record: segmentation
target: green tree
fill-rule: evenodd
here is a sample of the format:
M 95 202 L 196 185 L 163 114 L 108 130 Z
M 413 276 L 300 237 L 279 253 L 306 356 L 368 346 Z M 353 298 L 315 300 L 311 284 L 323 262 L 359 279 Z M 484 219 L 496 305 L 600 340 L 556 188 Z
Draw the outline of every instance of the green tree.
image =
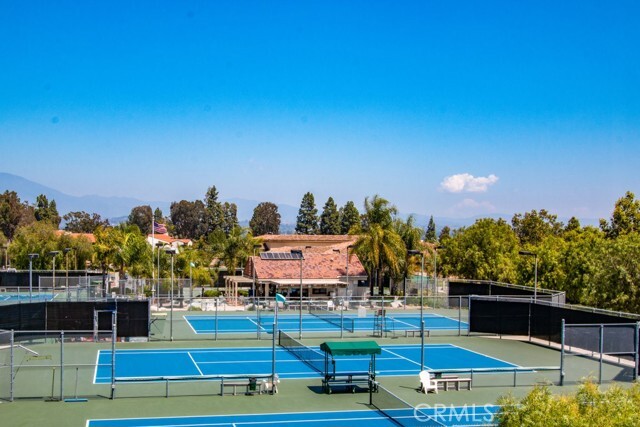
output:
M 538 426 L 553 427 L 579 426 L 590 427 L 598 427 L 602 426 L 617 427 L 638 426 L 637 408 L 640 407 L 640 383 L 635 383 L 632 387 L 624 389 L 617 385 L 612 386 L 603 391 L 590 381 L 581 385 L 575 394 L 554 396 L 548 386 L 535 386 L 523 399 L 517 399 L 512 395 L 502 396 L 497 403 L 501 408 L 495 418 L 500 427 Z
M 638 233 L 640 230 L 640 201 L 635 199 L 634 193 L 627 191 L 624 197 L 617 200 L 615 204 L 613 213 L 609 224 L 603 219 L 600 220 L 601 229 L 606 233 L 608 238 L 615 238 L 621 235 L 631 233 Z
M 581 227 L 580 221 L 574 216 L 572 216 L 567 223 L 567 224 L 564 230 L 565 233 L 580 231 Z
M 109 227 L 109 220 L 102 220 L 101 216 L 95 213 L 91 214 L 83 211 L 77 212 L 70 212 L 64 215 L 65 226 L 63 230 L 76 233 L 93 233 L 97 227 Z
M 200 199 L 193 202 L 183 200 L 179 202 L 173 202 L 170 207 L 171 215 L 171 220 L 176 236 L 180 238 L 198 239 L 206 234 L 208 229 L 208 224 L 207 215 L 204 203 Z
M 36 253 L 40 256 L 34 259 L 32 265 L 33 269 L 44 269 L 51 268 L 51 257 L 48 256 L 49 252 L 64 249 L 60 247 L 59 238 L 54 225 L 48 222 L 38 221 L 19 228 L 15 234 L 14 239 L 10 247 L 10 252 L 12 261 L 15 267 L 23 269 L 28 268 L 29 264 L 29 259 L 28 254 L 32 253 Z
M 318 234 L 318 220 L 317 211 L 313 194 L 308 191 L 303 197 L 297 218 L 297 221 L 295 230 L 296 234 L 313 235 Z
M 340 218 L 340 222 L 341 234 L 349 234 L 351 229 L 356 226 L 359 226 L 360 222 L 360 214 L 354 203 L 351 201 L 347 201 L 344 207 L 341 209 L 339 214 Z
M 354 245 L 354 250 L 373 279 L 370 283 L 370 293 L 374 292 L 374 280 L 380 294 L 384 294 L 383 281 L 383 275 L 387 274 L 391 277 L 399 277 L 402 273 L 403 262 L 406 258 L 406 249 L 400 236 L 393 227 L 393 218 L 397 211 L 387 200 L 376 195 L 370 200 L 365 198 L 365 219 L 364 223 L 365 227 L 356 227 L 351 231 L 359 235 Z
M 606 242 L 604 232 L 594 227 L 586 227 L 578 232 L 564 233 L 565 244 L 560 267 L 564 276 L 562 283 L 558 284 L 556 289 L 566 292 L 567 302 L 577 304 L 586 304 L 590 299 L 591 294 L 597 292 L 594 288 L 594 280 L 601 266 L 600 256 L 604 253 L 604 246 Z
M 424 248 L 421 239 L 423 233 L 421 228 L 415 225 L 415 218 L 411 214 L 406 221 L 396 218 L 394 222 L 394 228 L 396 232 L 402 240 L 406 250 L 417 250 L 424 251 Z M 402 261 L 400 273 L 400 276 L 393 277 L 394 282 L 405 281 L 408 277 L 421 269 L 421 259 L 411 256 L 405 251 L 406 256 Z
M 207 225 L 206 233 L 207 235 L 218 229 L 224 229 L 225 221 L 225 213 L 222 205 L 218 200 L 218 196 L 219 194 L 215 186 L 209 187 L 205 196 L 206 221 Z
M 128 217 L 128 223 L 132 225 L 136 225 L 140 231 L 144 234 L 151 233 L 152 222 L 153 220 L 152 216 L 153 216 L 151 207 L 148 205 L 144 205 L 142 206 L 138 206 L 133 208 L 130 213 Z
M 46 195 L 40 194 L 36 199 L 36 206 L 34 212 L 35 219 L 38 221 L 45 221 L 53 224 L 57 229 L 61 221 L 61 218 L 58 212 L 55 200 L 49 201 Z
M 281 217 L 276 204 L 269 202 L 263 202 L 254 207 L 253 215 L 249 223 L 251 231 L 254 236 L 258 236 L 268 234 L 278 234 L 280 226 Z
M 449 226 L 444 226 L 441 230 L 439 235 L 438 240 L 441 244 L 444 244 L 446 240 L 448 240 L 451 236 L 451 230 Z
M 597 267 L 591 280 L 592 286 L 588 289 L 588 293 L 583 298 L 583 303 L 593 306 L 618 311 L 624 311 L 634 313 L 640 312 L 640 262 L 640 233 L 630 233 L 620 235 L 615 239 L 609 239 L 600 247 L 600 251 L 592 251 L 590 256 L 594 257 Z
M 325 235 L 337 235 L 341 232 L 339 213 L 336 205 L 332 197 L 329 197 L 323 209 L 323 211 L 320 217 L 320 234 Z
M 439 263 L 449 274 L 470 279 L 492 280 L 513 283 L 516 278 L 516 260 L 518 256 L 518 240 L 512 228 L 503 220 L 496 220 L 489 218 L 477 220 L 473 225 L 457 229 L 446 243 L 446 249 L 439 253 Z
M 113 261 L 122 276 L 125 272 L 134 277 L 151 276 L 151 270 L 152 255 L 151 247 L 147 242 L 145 236 L 140 231 L 137 226 L 123 224 L 110 230 L 112 237 L 112 242 L 116 244 L 118 249 Z
M 0 194 L 0 231 L 7 239 L 12 240 L 18 227 L 32 223 L 35 219 L 33 208 L 26 203 L 22 203 L 16 192 L 7 190 L 2 194 Z
M 234 203 L 230 203 L 226 202 L 222 205 L 223 217 L 224 219 L 222 228 L 225 234 L 229 235 L 234 228 L 239 226 L 237 215 L 237 205 Z
M 154 211 L 153 218 L 154 221 L 161 223 L 165 223 L 166 221 L 160 208 L 156 208 Z
M 430 216 L 429 222 L 425 232 L 425 241 L 434 243 L 437 242 L 437 238 L 435 220 L 434 222 L 433 216 Z
M 259 244 L 260 240 L 254 237 L 248 228 L 235 227 L 228 236 L 225 236 L 213 245 L 214 254 L 222 261 L 230 274 L 234 274 L 237 268 L 244 267 L 248 259 L 253 253 L 254 246 Z
M 512 219 L 512 225 L 515 233 L 522 245 L 538 245 L 546 236 L 553 235 L 560 235 L 563 229 L 563 224 L 557 221 L 557 215 L 551 214 L 547 211 L 543 209 L 539 211 L 533 210 L 523 215 L 519 214 L 514 215 Z

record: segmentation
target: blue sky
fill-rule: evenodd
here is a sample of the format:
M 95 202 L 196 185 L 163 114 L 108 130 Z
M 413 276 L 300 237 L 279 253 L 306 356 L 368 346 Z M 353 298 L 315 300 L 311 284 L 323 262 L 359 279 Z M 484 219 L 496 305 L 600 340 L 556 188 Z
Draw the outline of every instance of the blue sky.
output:
M 563 217 L 609 218 L 615 201 L 628 190 L 640 194 L 640 24 L 640 2 L 626 1 L 294 1 L 4 1 L 0 5 L 0 169 L 75 195 L 97 194 L 170 201 L 202 199 L 208 187 L 215 184 L 222 199 L 233 197 L 298 205 L 306 191 L 312 192 L 320 209 L 330 195 L 340 205 L 351 199 L 360 207 L 365 197 L 380 194 L 404 212 L 456 217 L 546 209 Z

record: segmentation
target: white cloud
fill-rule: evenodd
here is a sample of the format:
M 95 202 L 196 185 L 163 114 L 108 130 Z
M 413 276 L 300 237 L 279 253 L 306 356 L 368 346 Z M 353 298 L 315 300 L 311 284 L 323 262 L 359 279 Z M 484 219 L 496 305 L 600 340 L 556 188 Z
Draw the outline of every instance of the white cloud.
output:
M 470 192 L 473 193 L 486 192 L 490 186 L 496 183 L 499 178 L 493 174 L 486 177 L 474 177 L 473 175 L 466 173 L 452 175 L 444 178 L 440 185 L 440 189 L 447 192 L 454 193 Z

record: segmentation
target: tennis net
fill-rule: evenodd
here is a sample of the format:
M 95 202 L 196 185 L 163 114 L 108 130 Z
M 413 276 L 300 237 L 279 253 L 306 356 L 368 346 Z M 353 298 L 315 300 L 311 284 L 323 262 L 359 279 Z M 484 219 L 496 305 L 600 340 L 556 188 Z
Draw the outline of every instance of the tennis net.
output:
M 319 318 L 324 321 L 343 329 L 353 333 L 355 329 L 355 323 L 354 319 L 350 318 L 344 318 L 344 316 L 335 312 L 330 311 L 327 307 L 316 305 L 309 305 L 309 313 Z
M 324 361 L 326 356 L 318 351 L 306 346 L 283 331 L 279 331 L 279 345 L 289 351 L 299 359 L 315 370 L 320 373 L 324 373 L 325 367 Z
M 419 409 L 414 407 L 379 384 L 375 382 L 375 387 L 370 387 L 370 404 L 395 424 L 404 427 L 442 427 L 446 425 L 439 422 L 432 416 L 425 413 Z

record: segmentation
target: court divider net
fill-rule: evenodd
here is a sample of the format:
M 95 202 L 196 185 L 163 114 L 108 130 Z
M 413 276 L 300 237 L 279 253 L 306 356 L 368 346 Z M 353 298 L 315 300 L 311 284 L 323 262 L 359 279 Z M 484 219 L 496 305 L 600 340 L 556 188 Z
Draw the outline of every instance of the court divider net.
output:
M 381 413 L 395 424 L 404 427 L 443 427 L 446 425 L 439 422 L 430 415 L 414 407 L 382 386 L 378 383 L 374 381 L 374 385 L 370 389 L 370 404 L 376 408 Z
M 324 374 L 325 367 L 324 362 L 325 357 L 323 353 L 306 346 L 283 331 L 279 331 L 279 345 L 290 352 L 299 359 L 318 372 Z M 334 371 L 335 373 L 335 366 Z
M 353 333 L 355 330 L 355 322 L 353 318 L 346 318 L 340 314 L 330 311 L 327 307 L 316 305 L 309 305 L 309 313 L 322 320 L 328 323 L 332 324 L 349 332 Z

